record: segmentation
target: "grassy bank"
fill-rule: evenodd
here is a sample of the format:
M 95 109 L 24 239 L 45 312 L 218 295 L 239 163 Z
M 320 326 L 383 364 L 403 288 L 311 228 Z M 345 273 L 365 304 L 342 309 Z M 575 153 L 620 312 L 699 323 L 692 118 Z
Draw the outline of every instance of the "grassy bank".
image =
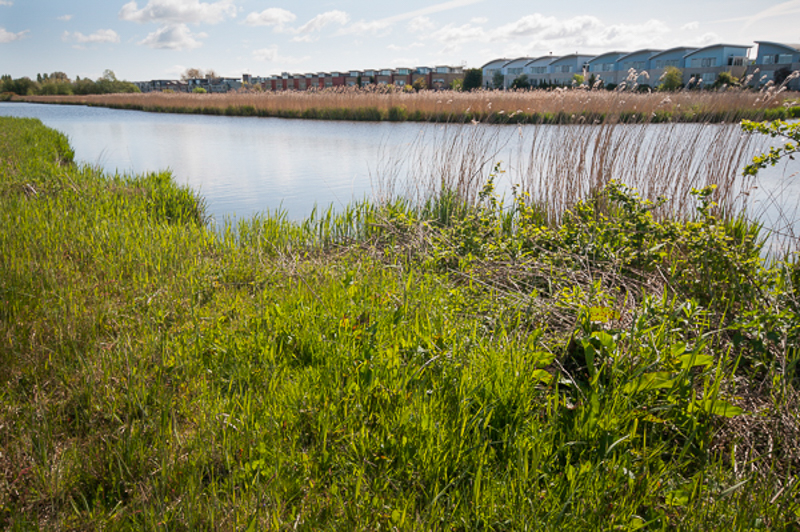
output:
M 75 96 L 27 96 L 23 101 L 89 105 L 154 112 L 317 119 L 326 120 L 393 121 L 479 122 L 502 124 L 562 124 L 620 122 L 628 123 L 701 122 L 737 122 L 743 119 L 768 120 L 800 117 L 800 106 L 795 95 L 775 91 L 757 92 L 734 90 L 723 92 L 686 91 L 675 93 L 631 93 L 607 91 L 560 90 L 548 91 L 520 91 L 432 92 L 409 93 L 374 90 L 343 89 L 322 91 L 209 94 L 158 93 Z
M 326 530 L 721 529 L 792 530 L 800 526 L 798 379 L 798 267 L 792 263 L 766 264 L 759 256 L 760 228 L 713 207 L 714 190 L 697 191 L 695 214 L 685 219 L 655 218 L 652 205 L 622 185 L 606 185 L 552 223 L 544 206 L 523 195 L 503 207 L 487 180 L 469 202 L 448 190 L 414 201 L 361 204 L 294 223 L 273 212 L 215 232 L 204 224 L 202 204 L 166 174 L 114 176 L 74 165 L 66 139 L 35 121 L 1 118 L 0 134 L 0 527 L 14 529 Z

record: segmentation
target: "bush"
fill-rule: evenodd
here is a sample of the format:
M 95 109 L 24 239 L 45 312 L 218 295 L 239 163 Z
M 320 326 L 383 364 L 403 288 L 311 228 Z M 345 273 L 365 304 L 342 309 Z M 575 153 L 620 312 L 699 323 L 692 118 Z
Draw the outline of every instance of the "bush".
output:
M 207 93 L 206 89 L 205 89 L 201 87 L 195 87 L 192 91 L 192 93 L 199 94 L 205 94 Z

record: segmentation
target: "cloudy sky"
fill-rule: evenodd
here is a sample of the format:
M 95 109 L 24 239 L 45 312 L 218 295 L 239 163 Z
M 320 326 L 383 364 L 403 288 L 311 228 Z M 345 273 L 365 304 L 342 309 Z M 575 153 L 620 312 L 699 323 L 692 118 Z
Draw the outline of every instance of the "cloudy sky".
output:
M 601 2 L 586 0 L 541 1 L 537 0 L 407 0 L 400 2 L 337 0 L 0 0 L 0 74 L 35 77 L 38 72 L 64 71 L 70 76 L 98 78 L 105 69 L 113 69 L 119 78 L 133 80 L 177 77 L 186 67 L 211 68 L 224 75 L 272 75 L 283 71 L 302 72 L 449 64 L 476 67 L 493 58 L 628 50 L 717 43 L 750 44 L 756 39 L 800 43 L 800 0 L 608 0 Z

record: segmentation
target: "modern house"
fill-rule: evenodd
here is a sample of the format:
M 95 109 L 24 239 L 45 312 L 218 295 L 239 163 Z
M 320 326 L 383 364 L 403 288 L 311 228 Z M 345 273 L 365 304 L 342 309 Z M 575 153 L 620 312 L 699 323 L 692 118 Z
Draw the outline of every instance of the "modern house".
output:
M 597 56 L 588 61 L 588 77 L 594 76 L 595 80 L 599 80 L 606 84 L 618 84 L 620 79 L 620 75 L 618 71 L 618 59 L 628 54 L 628 52 L 616 51 L 612 51 Z
M 517 78 L 524 74 L 524 75 L 529 76 L 525 71 L 525 66 L 535 58 L 527 57 L 521 57 L 510 61 L 509 61 L 500 68 L 503 75 L 503 88 L 509 88 Z
M 524 68 L 524 73 L 527 74 L 531 86 L 537 86 L 549 83 L 549 65 L 557 59 L 552 55 L 546 55 L 533 59 L 527 63 Z
M 393 77 L 394 71 L 391 69 L 384 69 L 379 71 L 377 76 L 376 81 L 378 85 L 388 85 L 393 83 Z
M 431 73 L 431 82 L 428 87 L 437 90 L 448 89 L 454 80 L 464 77 L 463 67 L 435 66 Z
M 694 79 L 694 85 L 702 82 L 703 86 L 709 86 L 716 82 L 718 75 L 723 72 L 729 72 L 737 77 L 742 77 L 749 67 L 748 51 L 753 47 L 744 45 L 726 44 L 715 44 L 691 51 L 683 57 L 683 64 L 684 82 L 688 84 L 689 80 Z
M 426 87 L 432 87 L 432 73 L 433 69 L 429 67 L 417 67 L 412 74 L 412 84 L 416 82 L 420 79 L 424 81 Z
M 617 59 L 617 65 L 618 75 L 617 82 L 618 84 L 624 81 L 630 84 L 649 85 L 653 85 L 653 79 L 649 72 L 651 68 L 651 58 L 662 51 L 657 49 L 642 49 L 624 55 Z
M 665 72 L 667 67 L 673 67 L 684 70 L 684 56 L 698 49 L 695 47 L 675 47 L 653 54 L 650 58 L 650 66 L 648 71 L 650 75 L 650 85 L 655 87 L 660 84 L 660 81 Z M 684 82 L 689 80 L 685 77 Z
M 750 73 L 754 73 L 752 84 L 757 85 L 763 85 L 770 81 L 776 81 L 776 72 L 781 71 L 778 79 L 788 72 L 800 71 L 800 44 L 791 44 L 766 41 L 756 41 L 758 48 L 756 60 Z M 788 83 L 787 87 L 792 90 L 800 90 L 800 79 L 796 78 Z M 759 72 L 755 73 L 756 68 Z
M 363 76 L 363 72 L 356 70 L 352 70 L 347 73 L 345 80 L 345 86 L 355 86 L 359 85 L 362 80 Z
M 500 72 L 502 75 L 502 67 L 510 61 L 505 58 L 490 61 L 481 67 L 484 88 L 493 88 L 493 84 L 495 73 Z
M 551 84 L 563 86 L 571 86 L 575 75 L 584 75 L 588 66 L 588 62 L 595 57 L 576 53 L 560 57 L 553 61 L 549 66 L 550 74 L 549 79 Z
M 393 83 L 395 86 L 402 87 L 406 85 L 410 85 L 412 82 L 412 75 L 413 69 L 404 67 L 395 69 L 393 76 Z

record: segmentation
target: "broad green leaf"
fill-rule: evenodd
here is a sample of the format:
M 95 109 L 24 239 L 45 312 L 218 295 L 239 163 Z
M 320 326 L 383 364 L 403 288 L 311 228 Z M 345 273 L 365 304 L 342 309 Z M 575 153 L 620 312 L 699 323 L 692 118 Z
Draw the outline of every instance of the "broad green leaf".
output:
M 652 389 L 671 388 L 674 382 L 673 374 L 669 372 L 651 372 L 643 375 L 637 379 L 626 384 L 623 388 L 623 393 L 632 394 Z

